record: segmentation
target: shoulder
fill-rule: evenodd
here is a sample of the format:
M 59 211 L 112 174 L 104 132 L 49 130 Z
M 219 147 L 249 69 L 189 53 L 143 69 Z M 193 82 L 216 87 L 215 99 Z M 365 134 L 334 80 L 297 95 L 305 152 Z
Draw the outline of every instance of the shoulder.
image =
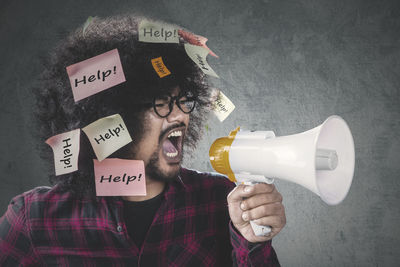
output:
M 43 198 L 43 196 L 47 194 L 47 192 L 51 191 L 51 187 L 46 187 L 37 187 L 31 190 L 25 192 L 12 198 L 8 206 L 8 208 L 3 218 L 6 218 L 9 222 L 13 222 L 14 225 L 17 222 L 25 222 L 27 217 L 29 217 L 29 212 L 32 206 L 32 203 L 37 201 L 38 199 Z
M 53 211 L 60 206 L 61 203 L 66 203 L 71 202 L 73 198 L 70 192 L 66 191 L 62 191 L 58 186 L 50 187 L 45 186 L 41 186 L 25 192 L 17 196 L 12 199 L 10 205 L 14 210 L 18 209 L 24 212 L 27 218 L 38 218 L 42 217 L 45 211 Z
M 216 173 L 205 172 L 201 172 L 191 169 L 181 168 L 180 175 L 184 184 L 187 186 L 193 187 L 193 189 L 203 189 L 208 190 L 206 189 L 219 190 L 229 192 L 235 187 L 235 184 L 229 180 L 226 176 Z
M 26 204 L 30 202 L 41 198 L 45 198 L 45 197 L 52 188 L 50 187 L 45 186 L 41 186 L 25 192 L 16 196 L 11 200 L 10 205 L 14 207 L 15 208 L 19 207 L 20 208 L 24 207 Z
M 19 202 L 23 200 L 26 204 L 45 201 L 50 201 L 60 199 L 70 198 L 71 196 L 70 192 L 65 191 L 61 191 L 57 186 L 51 187 L 45 186 L 41 186 L 32 189 L 21 194 L 13 198 L 12 202 L 15 201 L 19 201 Z

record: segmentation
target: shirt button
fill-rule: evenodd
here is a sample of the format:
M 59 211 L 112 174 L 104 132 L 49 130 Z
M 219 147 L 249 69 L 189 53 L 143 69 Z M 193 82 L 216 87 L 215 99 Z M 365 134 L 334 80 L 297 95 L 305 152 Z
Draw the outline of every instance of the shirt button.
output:
M 117 231 L 120 232 L 123 230 L 122 226 L 120 225 L 117 226 Z

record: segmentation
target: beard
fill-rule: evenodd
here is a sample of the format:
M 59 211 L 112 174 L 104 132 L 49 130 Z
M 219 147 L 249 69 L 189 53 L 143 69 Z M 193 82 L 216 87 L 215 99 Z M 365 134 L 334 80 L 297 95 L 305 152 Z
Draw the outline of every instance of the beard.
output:
M 158 152 L 154 152 L 145 168 L 145 173 L 149 175 L 153 180 L 163 182 L 170 182 L 176 180 L 180 171 L 180 168 L 175 171 L 171 171 L 167 173 L 163 172 L 160 167 L 159 160 L 159 156 Z M 183 147 L 182 149 L 182 156 L 183 154 Z M 180 162 L 179 165 L 180 167 Z

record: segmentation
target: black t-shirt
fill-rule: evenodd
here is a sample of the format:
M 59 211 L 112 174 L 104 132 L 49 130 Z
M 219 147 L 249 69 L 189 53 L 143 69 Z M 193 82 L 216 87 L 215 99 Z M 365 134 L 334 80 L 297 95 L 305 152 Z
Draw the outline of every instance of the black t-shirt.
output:
M 162 202 L 164 193 L 162 193 L 151 199 L 143 201 L 136 202 L 130 201 L 124 201 L 124 217 L 129 236 L 130 236 L 137 246 L 140 248 L 152 223 L 156 212 L 160 206 Z

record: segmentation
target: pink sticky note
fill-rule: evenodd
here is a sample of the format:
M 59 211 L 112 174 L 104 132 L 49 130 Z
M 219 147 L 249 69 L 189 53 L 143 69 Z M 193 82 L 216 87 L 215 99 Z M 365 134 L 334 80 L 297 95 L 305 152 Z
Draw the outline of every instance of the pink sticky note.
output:
M 96 196 L 146 196 L 146 187 L 144 166 L 144 162 L 141 160 L 130 160 L 113 158 L 109 158 L 100 162 L 94 158 L 95 185 L 96 189 Z
M 71 86 L 75 102 L 107 89 L 121 83 L 126 81 L 117 48 L 113 50 L 69 66 L 66 69 L 69 76 Z
M 203 47 L 209 50 L 209 53 L 213 56 L 217 58 L 219 58 L 206 44 L 206 43 L 208 40 L 208 39 L 202 36 L 189 32 L 183 30 L 179 30 L 178 32 L 180 36 L 190 44 Z
M 56 135 L 47 139 L 45 142 L 52 148 L 54 156 L 55 172 L 57 176 L 60 175 L 70 173 L 78 170 L 78 159 L 80 147 L 80 129 L 76 129 L 68 132 Z

